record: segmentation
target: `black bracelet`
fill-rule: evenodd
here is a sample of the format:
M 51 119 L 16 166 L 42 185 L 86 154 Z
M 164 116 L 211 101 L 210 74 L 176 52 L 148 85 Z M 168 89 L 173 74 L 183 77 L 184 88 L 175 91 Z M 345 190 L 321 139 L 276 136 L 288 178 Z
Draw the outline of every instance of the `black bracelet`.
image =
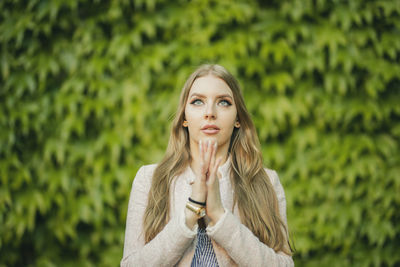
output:
M 193 203 L 203 206 L 206 206 L 206 202 L 202 202 L 196 201 L 192 199 L 189 197 L 188 200 Z

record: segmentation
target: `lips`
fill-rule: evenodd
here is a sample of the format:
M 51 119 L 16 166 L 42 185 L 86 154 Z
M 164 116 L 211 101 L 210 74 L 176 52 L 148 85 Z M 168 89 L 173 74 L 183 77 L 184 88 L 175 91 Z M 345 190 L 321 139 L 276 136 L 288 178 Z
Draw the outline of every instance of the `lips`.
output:
M 205 125 L 205 126 L 201 128 L 201 131 L 206 134 L 215 134 L 219 132 L 220 130 L 220 128 L 215 125 Z

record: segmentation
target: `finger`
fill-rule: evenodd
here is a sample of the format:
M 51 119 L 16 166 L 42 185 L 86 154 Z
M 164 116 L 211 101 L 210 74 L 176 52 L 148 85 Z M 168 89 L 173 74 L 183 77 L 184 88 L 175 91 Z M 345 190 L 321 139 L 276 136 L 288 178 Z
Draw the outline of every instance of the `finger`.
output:
M 211 169 L 215 170 L 215 166 L 217 163 L 217 158 L 218 144 L 216 141 L 213 146 L 213 150 L 214 149 L 211 156 L 210 169 Z
M 214 168 L 215 162 L 216 164 L 216 159 L 217 145 L 218 145 L 216 141 L 215 142 L 212 146 L 213 149 L 211 154 L 210 165 L 210 169 Z
M 201 143 L 203 151 L 203 156 L 201 158 L 203 164 L 202 165 L 201 172 L 205 175 L 207 175 L 209 162 L 209 147 L 208 142 L 206 139 L 204 142 L 204 139 Z
M 202 144 L 202 140 L 198 140 L 200 141 L 198 142 L 200 155 L 201 157 L 203 153 Z
M 200 140 L 199 143 L 200 160 L 203 161 L 204 161 L 204 149 L 202 140 Z
M 200 168 L 200 169 L 202 173 L 202 164 L 203 160 L 204 148 L 203 150 L 202 140 L 199 140 L 198 145 L 199 150 L 200 162 L 200 166 L 199 164 Z
M 199 140 L 199 145 L 200 161 L 199 165 L 200 171 L 200 176 L 201 174 L 200 180 L 204 182 L 206 177 L 205 174 L 206 173 L 204 169 L 205 169 L 204 164 L 204 145 L 202 140 Z
M 215 164 L 217 148 L 217 141 L 215 140 L 211 140 L 210 143 L 210 155 L 209 170 L 211 173 L 211 170 Z
M 209 167 L 211 156 L 212 151 L 211 140 L 207 140 L 206 143 L 207 141 L 207 146 L 205 156 L 205 164 L 207 167 L 208 170 L 209 168 Z
M 217 179 L 217 175 L 218 169 L 222 161 L 222 159 L 220 156 L 216 161 L 211 171 L 211 173 L 207 182 L 207 186 L 208 184 L 209 186 L 214 184 L 215 180 Z
M 206 180 L 206 175 L 204 171 L 203 172 L 204 168 L 204 162 L 200 162 L 200 171 L 201 169 L 200 177 L 200 181 L 205 182 Z
M 206 159 L 207 147 L 207 140 L 203 141 L 202 140 L 203 155 L 203 161 L 207 160 Z

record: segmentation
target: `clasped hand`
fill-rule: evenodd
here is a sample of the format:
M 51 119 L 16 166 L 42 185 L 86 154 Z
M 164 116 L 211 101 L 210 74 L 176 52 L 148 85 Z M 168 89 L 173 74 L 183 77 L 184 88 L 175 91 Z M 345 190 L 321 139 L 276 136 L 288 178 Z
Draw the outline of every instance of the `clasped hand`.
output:
M 223 158 L 216 159 L 216 154 L 218 147 L 216 140 L 207 140 L 205 141 L 199 141 L 199 151 L 200 159 L 199 170 L 195 171 L 196 177 L 192 186 L 192 194 L 191 198 L 198 201 L 206 202 L 206 214 L 211 220 L 210 224 L 214 225 L 224 213 L 224 209 L 221 200 L 219 187 L 218 168 Z

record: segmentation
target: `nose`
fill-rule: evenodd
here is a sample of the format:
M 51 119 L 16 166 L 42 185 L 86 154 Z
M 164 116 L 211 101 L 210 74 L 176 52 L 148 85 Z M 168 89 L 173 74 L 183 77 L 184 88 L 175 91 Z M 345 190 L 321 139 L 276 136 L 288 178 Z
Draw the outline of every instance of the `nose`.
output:
M 210 104 L 207 104 L 205 111 L 205 119 L 216 119 L 216 112 L 214 104 L 208 103 Z

